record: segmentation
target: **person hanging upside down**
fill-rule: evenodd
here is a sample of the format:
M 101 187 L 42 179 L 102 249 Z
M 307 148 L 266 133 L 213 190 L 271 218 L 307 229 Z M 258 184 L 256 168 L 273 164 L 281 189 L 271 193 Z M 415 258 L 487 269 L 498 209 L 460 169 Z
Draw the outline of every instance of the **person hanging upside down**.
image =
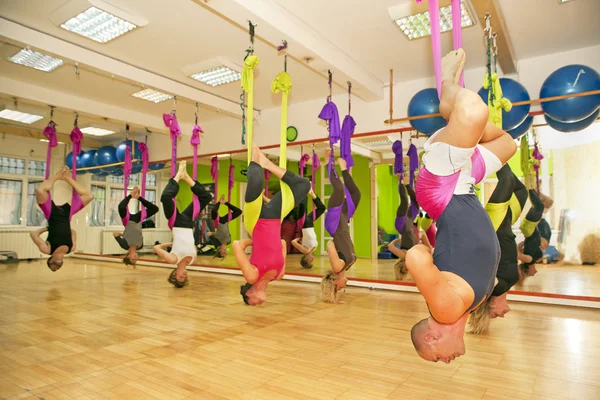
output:
M 119 214 L 124 223 L 125 227 L 123 232 L 115 232 L 114 237 L 121 247 L 127 252 L 123 260 L 126 265 L 136 265 L 138 258 L 137 250 L 143 247 L 142 218 L 142 211 L 141 206 L 139 211 L 131 216 L 128 212 L 128 207 L 129 203 L 132 198 L 138 200 L 146 210 L 146 219 L 150 218 L 159 211 L 158 207 L 154 204 L 141 197 L 140 189 L 135 185 L 131 194 L 124 198 L 119 204 L 118 208 Z
M 432 257 L 430 249 L 423 245 L 416 245 L 406 253 L 406 265 L 418 288 L 429 306 L 430 316 L 416 323 L 411 330 L 411 339 L 418 354 L 425 360 L 449 362 L 465 353 L 464 335 L 465 327 L 469 314 L 483 303 L 491 293 L 495 285 L 495 278 L 500 257 L 500 248 L 493 225 L 475 193 L 475 184 L 497 171 L 515 154 L 517 148 L 514 140 L 506 133 L 488 121 L 488 107 L 477 94 L 458 85 L 465 60 L 464 50 L 460 49 L 448 54 L 442 61 L 442 87 L 440 111 L 449 124 L 428 139 L 424 146 L 423 166 L 416 183 L 416 193 L 419 204 L 438 223 L 435 250 Z
M 537 272 L 535 264 L 541 262 L 543 258 L 543 250 L 548 246 L 548 241 L 542 238 L 538 225 L 543 217 L 544 211 L 548 205 L 552 206 L 552 200 L 546 196 L 538 194 L 534 189 L 529 189 L 529 198 L 532 205 L 526 216 L 522 221 L 520 228 L 525 238 L 525 240 L 519 244 L 519 260 L 523 262 L 519 266 L 520 273 L 523 277 L 534 276 Z
M 309 193 L 316 208 L 313 219 L 313 212 L 307 209 L 307 198 L 304 198 L 300 204 L 299 209 L 299 214 L 304 221 L 302 228 L 302 237 L 293 240 L 291 244 L 303 254 L 300 263 L 303 268 L 312 268 L 314 259 L 313 253 L 318 245 L 318 242 L 314 226 L 315 221 L 325 212 L 326 208 L 314 191 L 311 189 Z
M 470 333 L 480 334 L 488 331 L 490 318 L 503 317 L 510 310 L 506 297 L 507 293 L 519 280 L 518 257 L 516 238 L 511 226 L 518 220 L 527 200 L 527 188 L 519 180 L 512 171 L 509 165 L 505 164 L 497 173 L 498 183 L 485 208 L 494 226 L 500 247 L 500 260 L 496 276 L 498 281 L 494 288 L 491 296 L 475 311 L 469 317 Z
M 333 239 L 327 243 L 327 251 L 332 270 L 326 274 L 321 283 L 321 292 L 323 300 L 327 302 L 337 302 L 339 290 L 346 288 L 347 280 L 345 273 L 356 261 L 356 256 L 349 228 L 349 220 L 354 214 L 360 202 L 361 194 L 351 175 L 347 169 L 346 161 L 340 157 L 337 161 L 342 173 L 343 183 L 338 176 L 334 166 L 330 167 L 331 172 L 329 178 L 333 191 L 329 200 L 325 217 L 325 228 Z M 325 158 L 330 161 L 331 149 L 326 149 Z
M 43 212 L 48 223 L 47 227 L 31 232 L 30 236 L 41 252 L 50 256 L 47 260 L 47 267 L 54 272 L 60 269 L 63 264 L 63 259 L 65 255 L 73 252 L 76 248 L 76 232 L 71 229 L 70 223 L 73 215 L 74 215 L 86 206 L 93 200 L 94 196 L 89 190 L 79 183 L 72 179 L 70 170 L 65 166 L 59 172 L 49 179 L 42 182 L 35 190 L 36 201 Z M 67 203 L 57 206 L 52 199 L 50 192 L 57 180 L 63 180 L 72 187 L 72 194 L 71 203 Z M 46 241 L 40 237 L 43 232 L 49 232 Z
M 231 241 L 231 236 L 229 228 L 229 223 L 242 215 L 242 211 L 225 200 L 225 196 L 222 195 L 218 203 L 214 204 L 211 211 L 211 217 L 212 221 L 217 222 L 215 231 L 208 233 L 210 243 L 215 247 L 216 253 L 215 257 L 223 259 L 227 254 L 227 246 Z M 219 216 L 219 209 L 221 205 L 226 205 L 229 211 L 231 209 L 231 220 L 228 219 L 228 213 L 224 216 Z
M 170 179 L 161 196 L 161 202 L 163 206 L 164 215 L 169 221 L 173 236 L 173 242 L 155 245 L 154 249 L 158 256 L 168 263 L 178 265 L 171 273 L 167 280 L 177 288 L 182 288 L 188 283 L 186 267 L 194 262 L 197 254 L 197 250 L 195 245 L 193 229 L 194 223 L 194 208 L 193 201 L 183 212 L 179 212 L 176 207 L 175 201 L 179 188 L 179 181 L 184 180 L 191 188 L 192 193 L 198 198 L 200 205 L 199 210 L 203 210 L 211 200 L 212 196 L 199 182 L 195 181 L 188 175 L 186 167 L 186 161 L 181 161 L 179 167 L 178 171 L 174 178 Z M 171 247 L 171 252 L 166 251 L 167 247 Z
M 272 163 L 260 150 L 257 145 L 252 146 L 252 161 L 248 167 L 247 173 L 248 183 L 245 196 L 244 217 L 244 222 L 249 235 L 254 239 L 238 240 L 234 241 L 233 248 L 237 262 L 247 283 L 240 288 L 240 293 L 246 305 L 255 305 L 262 304 L 267 298 L 266 289 L 269 282 L 282 279 L 285 273 L 286 245 L 285 241 L 280 238 L 281 220 L 306 197 L 310 189 L 310 182 L 303 178 Z M 264 182 L 263 168 L 268 170 L 280 179 L 281 191 L 277 193 L 266 203 L 263 198 Z M 248 246 L 252 246 L 252 251 L 249 259 L 245 251 Z
M 401 201 L 397 210 L 396 223 L 395 221 L 396 229 L 401 235 L 401 237 L 392 241 L 389 245 L 388 248 L 394 255 L 398 257 L 398 261 L 394 265 L 395 275 L 397 280 L 403 280 L 408 271 L 405 264 L 406 252 L 419 243 L 419 233 L 418 228 L 413 225 L 413 210 L 420 210 L 416 199 L 416 195 L 413 189 L 410 185 L 404 185 L 400 180 L 399 187 L 399 193 Z M 431 246 L 425 234 L 421 234 L 421 242 L 431 249 Z M 409 197 L 410 195 L 410 206 L 409 208 Z

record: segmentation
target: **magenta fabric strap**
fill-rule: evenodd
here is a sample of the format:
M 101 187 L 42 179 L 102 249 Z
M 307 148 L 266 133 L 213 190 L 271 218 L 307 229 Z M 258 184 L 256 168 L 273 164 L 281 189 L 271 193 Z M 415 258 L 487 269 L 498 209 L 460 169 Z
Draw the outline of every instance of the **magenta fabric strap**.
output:
M 172 144 L 172 157 L 171 176 L 174 177 L 177 169 L 176 165 L 177 149 L 177 139 L 182 133 L 179 125 L 177 119 L 176 115 L 164 113 L 163 116 L 163 121 L 165 125 L 169 128 L 170 132 L 170 136 Z
M 72 179 L 76 180 L 77 156 L 81 151 L 81 142 L 84 136 L 76 124 L 71 132 L 70 137 L 73 146 L 72 157 Z M 81 198 L 77 192 L 73 188 L 72 192 L 71 207 L 69 221 L 75 213 L 82 209 L 83 205 Z
M 229 170 L 228 191 L 228 203 L 232 204 L 231 203 L 231 198 L 232 190 L 234 186 L 234 182 L 235 166 L 231 160 L 230 162 Z M 231 211 L 232 210 L 228 209 L 228 222 L 231 221 L 232 216 Z
M 453 44 L 453 49 L 456 50 L 462 48 L 462 32 L 461 9 L 461 0 L 451 0 L 452 10 L 452 22 Z M 460 79 L 460 85 L 464 88 L 464 71 L 462 71 Z
M 216 205 L 219 201 L 218 192 L 219 194 L 218 187 L 219 163 L 218 158 L 219 157 L 215 156 L 211 159 L 211 177 L 214 183 L 214 198 L 213 200 Z M 218 212 L 217 214 L 217 218 L 215 222 L 218 224 L 220 218 Z
M 320 166 L 320 160 L 314 149 L 313 148 L 312 161 L 312 172 L 311 181 L 312 189 L 314 192 L 315 188 L 315 183 L 316 173 L 318 169 Z M 313 222 L 316 218 L 316 208 L 314 202 L 312 206 L 313 210 Z
M 123 193 L 124 198 L 127 197 L 127 194 L 130 176 L 132 171 L 132 167 L 131 148 L 129 144 L 126 145 L 125 154 L 123 168 L 124 176 L 123 174 L 124 188 L 124 195 Z M 129 207 L 127 209 L 126 216 L 122 220 L 123 225 L 126 226 L 130 218 Z
M 429 8 L 431 32 L 432 44 L 432 49 L 434 65 L 434 69 L 436 81 L 436 85 L 438 93 L 438 96 L 441 100 L 441 86 L 442 82 L 441 73 L 441 35 L 440 26 L 439 5 L 438 0 L 429 0 Z M 421 4 L 421 0 L 417 0 L 417 3 Z
M 203 133 L 203 131 L 197 124 L 193 128 L 190 143 L 193 147 L 193 172 L 192 177 L 195 182 L 197 179 L 197 173 L 198 165 L 197 167 L 198 157 L 198 147 L 200 144 L 200 133 Z M 201 205 L 199 200 L 197 196 L 193 194 L 193 220 L 199 215 L 201 211 L 200 209 Z
M 145 199 L 146 185 L 146 178 L 149 167 L 149 152 L 146 143 L 138 143 L 138 149 L 140 150 L 142 159 L 142 174 L 141 193 L 141 197 Z M 146 210 L 144 206 L 140 203 L 141 211 L 141 217 L 140 221 L 143 222 L 146 218 Z
M 311 157 L 307 154 L 303 154 L 300 159 L 299 162 L 300 177 L 304 177 L 305 173 L 305 169 L 308 161 Z
M 52 148 L 57 147 L 58 144 L 56 134 L 56 125 L 54 121 L 50 121 L 46 127 L 43 132 L 44 135 L 48 140 L 47 156 L 46 163 L 45 180 L 49 180 L 50 168 L 51 162 Z

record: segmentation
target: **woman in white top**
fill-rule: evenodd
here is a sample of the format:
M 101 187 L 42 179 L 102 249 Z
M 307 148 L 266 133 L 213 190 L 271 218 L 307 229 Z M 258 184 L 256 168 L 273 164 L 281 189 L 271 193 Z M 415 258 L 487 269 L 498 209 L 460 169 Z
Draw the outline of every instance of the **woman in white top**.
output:
M 173 235 L 173 242 L 154 246 L 154 249 L 158 256 L 170 264 L 176 264 L 177 268 L 170 274 L 168 281 L 176 287 L 181 288 L 187 284 L 187 274 L 186 267 L 194 262 L 197 252 L 195 245 L 193 230 L 193 222 L 196 216 L 194 214 L 205 208 L 208 205 L 212 198 L 211 194 L 205 190 L 203 186 L 189 176 L 186 169 L 186 161 L 181 161 L 178 171 L 174 178 L 170 179 L 161 196 L 161 202 L 163 206 L 164 213 L 169 222 Z M 190 186 L 193 193 L 199 200 L 200 206 L 195 211 L 193 202 L 181 213 L 177 210 L 176 203 L 176 197 L 179 190 L 179 180 L 184 180 Z M 167 247 L 171 247 L 171 252 L 166 251 Z
M 302 268 L 312 268 L 314 259 L 313 253 L 318 245 L 317 237 L 314 227 L 315 221 L 325 212 L 326 207 L 312 189 L 309 194 L 312 198 L 316 208 L 314 213 L 307 209 L 307 198 L 304 198 L 299 207 L 300 222 L 304 218 L 302 229 L 302 237 L 293 240 L 292 245 L 302 253 L 301 264 Z

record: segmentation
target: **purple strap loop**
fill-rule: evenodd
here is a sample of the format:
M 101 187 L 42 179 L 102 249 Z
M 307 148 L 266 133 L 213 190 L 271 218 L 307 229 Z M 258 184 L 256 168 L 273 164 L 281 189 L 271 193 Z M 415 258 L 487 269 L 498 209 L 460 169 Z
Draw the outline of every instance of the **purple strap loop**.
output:
M 409 166 L 410 182 L 410 186 L 414 188 L 415 180 L 415 173 L 419 167 L 419 158 L 417 148 L 414 144 L 411 143 L 407 152 L 407 156 L 409 157 Z
M 307 154 L 303 154 L 300 159 L 299 161 L 299 165 L 300 173 L 301 177 L 304 177 L 305 173 L 305 170 L 308 160 L 310 160 L 310 156 Z
M 165 125 L 169 128 L 170 132 L 170 136 L 172 144 L 172 156 L 171 175 L 175 176 L 177 168 L 176 166 L 177 148 L 177 139 L 182 133 L 175 114 L 163 113 L 163 121 Z
M 73 147 L 72 155 L 73 159 L 72 164 L 72 179 L 75 180 L 76 178 L 76 157 L 81 151 L 81 142 L 83 138 L 83 135 L 78 126 L 74 126 L 71 132 L 70 137 Z
M 142 174 L 141 193 L 141 197 L 145 199 L 146 183 L 146 176 L 149 169 L 149 151 L 146 143 L 141 143 L 141 141 L 138 145 L 138 149 L 140 150 L 142 159 Z M 146 208 L 140 203 L 141 211 L 141 221 L 143 222 L 146 218 L 147 214 L 146 213 Z
M 394 164 L 394 174 L 398 174 L 402 175 L 404 173 L 403 156 L 403 149 L 402 142 L 401 140 L 397 140 L 393 143 L 392 147 L 392 151 L 393 151 L 395 155 Z
M 312 170 L 311 183 L 312 189 L 314 192 L 315 188 L 315 185 L 316 173 L 318 169 L 320 166 L 320 160 L 314 149 L 313 148 L 312 161 Z M 316 218 L 316 207 L 313 201 L 313 222 Z

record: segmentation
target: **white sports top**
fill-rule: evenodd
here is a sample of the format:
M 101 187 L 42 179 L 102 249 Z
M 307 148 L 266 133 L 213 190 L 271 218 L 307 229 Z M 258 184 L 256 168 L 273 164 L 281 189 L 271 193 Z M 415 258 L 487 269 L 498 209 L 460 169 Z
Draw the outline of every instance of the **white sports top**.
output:
M 192 257 L 192 258 L 188 265 L 193 263 L 196 259 L 197 251 L 195 246 L 195 242 L 193 233 L 193 229 L 189 228 L 173 227 L 172 229 L 173 237 L 173 241 L 172 248 L 170 253 L 177 256 L 177 264 L 186 257 Z
M 314 227 L 310 227 L 312 228 L 303 228 L 302 231 L 302 244 L 309 249 L 313 247 L 317 247 L 318 243 L 316 233 Z

